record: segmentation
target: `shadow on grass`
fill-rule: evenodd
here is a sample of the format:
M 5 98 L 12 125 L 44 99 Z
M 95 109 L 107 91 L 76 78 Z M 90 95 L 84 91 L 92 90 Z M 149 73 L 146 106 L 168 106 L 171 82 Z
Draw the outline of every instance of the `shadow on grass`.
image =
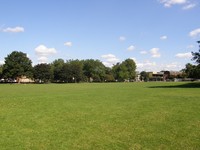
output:
M 200 88 L 200 82 L 188 82 L 190 83 L 185 83 L 176 85 L 172 85 L 160 86 L 151 86 L 148 88 Z

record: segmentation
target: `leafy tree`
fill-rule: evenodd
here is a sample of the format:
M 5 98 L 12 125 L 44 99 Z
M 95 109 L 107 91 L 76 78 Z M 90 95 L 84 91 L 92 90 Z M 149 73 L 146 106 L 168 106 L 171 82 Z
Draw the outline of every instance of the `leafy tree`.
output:
M 182 70 L 185 76 L 185 77 L 199 79 L 200 77 L 200 45 L 199 46 L 199 52 L 192 52 L 193 57 L 192 60 L 194 60 L 197 64 L 198 65 L 193 65 L 189 63 L 187 64 L 186 65 L 185 69 Z M 200 43 L 200 42 L 199 40 L 198 43 L 199 45 Z
M 186 66 L 185 70 L 184 70 L 186 74 L 187 77 L 189 78 L 193 78 L 194 76 L 195 65 L 193 65 L 189 63 L 187 63 Z
M 51 66 L 49 64 L 43 63 L 44 64 L 39 64 L 35 66 L 34 67 L 34 77 L 37 81 L 41 82 L 45 82 L 45 83 L 49 81 L 51 77 Z
M 115 79 L 119 81 L 132 80 L 134 80 L 136 75 L 135 69 L 136 71 L 136 66 L 135 62 L 131 59 L 127 59 L 121 63 L 116 63 L 118 64 L 114 65 L 112 69 L 114 74 Z
M 71 60 L 68 62 L 70 69 L 71 73 L 69 74 L 71 75 L 70 78 L 71 80 L 72 78 L 72 82 L 80 82 L 83 78 L 83 63 L 81 61 L 77 60 Z
M 5 64 L 3 66 L 3 77 L 9 79 L 7 78 L 16 79 L 18 77 L 24 76 L 31 77 L 33 76 L 32 63 L 32 62 L 27 56 L 25 53 L 16 51 L 13 51 L 12 53 L 8 55 L 5 59 Z
M 148 73 L 146 71 L 142 71 L 140 74 L 140 80 L 144 81 L 148 81 L 149 80 Z
M 83 72 L 82 67 L 83 66 L 81 61 L 77 60 L 70 60 L 68 61 L 61 66 L 63 67 L 59 70 L 58 74 L 59 72 L 59 76 L 57 75 L 55 76 L 58 76 L 61 83 L 62 82 L 66 82 L 71 83 L 76 82 L 80 82 L 82 79 Z
M 113 73 L 116 80 L 120 82 L 125 81 L 125 79 L 128 79 L 128 70 L 126 66 L 124 65 L 126 64 L 122 64 L 118 63 L 112 67 Z
M 3 65 L 0 65 L 0 80 L 2 77 L 3 69 Z
M 52 66 L 51 64 L 53 75 L 53 80 L 57 82 L 61 82 L 62 74 L 62 69 L 65 63 L 63 59 L 58 59 L 54 61 L 53 60 Z
M 134 80 L 136 76 L 136 66 L 135 62 L 131 59 L 127 59 L 121 63 L 124 64 L 126 66 L 128 73 L 128 78 L 132 80 Z
M 192 60 L 196 61 L 197 64 L 200 64 L 200 44 L 199 46 L 199 51 L 197 52 L 192 52 L 193 57 Z M 200 43 L 200 41 L 196 41 L 198 42 L 199 45 Z
M 105 82 L 114 82 L 115 80 L 114 76 L 113 75 L 112 69 L 108 67 L 106 67 L 105 70 Z
M 87 77 L 88 81 L 90 78 L 94 79 L 92 80 L 96 82 L 100 82 L 104 81 L 105 75 L 105 68 L 106 68 L 103 63 L 98 60 L 90 59 L 86 59 L 88 60 L 84 60 L 83 63 L 83 74 Z
M 193 65 L 189 63 L 187 64 L 186 65 L 185 69 L 181 70 L 186 74 L 186 77 L 191 78 L 199 79 L 200 77 L 200 64 L 196 66 L 197 65 Z
M 67 63 L 65 63 L 62 67 L 59 74 L 59 80 L 62 82 L 69 82 L 70 78 L 71 78 L 71 74 L 70 65 Z
M 200 79 L 200 64 L 196 66 L 194 73 L 194 78 L 196 79 Z

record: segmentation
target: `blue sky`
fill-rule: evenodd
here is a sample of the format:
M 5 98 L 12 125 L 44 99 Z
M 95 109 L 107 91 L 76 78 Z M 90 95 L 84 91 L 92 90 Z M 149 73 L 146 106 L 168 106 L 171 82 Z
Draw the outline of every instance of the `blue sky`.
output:
M 4 58 L 14 50 L 21 51 L 27 54 L 29 58 L 33 61 L 33 65 L 44 62 L 49 63 L 56 59 L 61 58 L 65 60 L 74 59 L 99 59 L 107 66 L 111 66 L 128 58 L 134 59 L 137 65 L 137 70 L 142 71 L 179 70 L 185 67 L 185 63 L 191 62 L 191 51 L 197 51 L 198 47 L 197 40 L 200 40 L 200 21 L 199 17 L 200 11 L 200 0 L 36 0 L 32 1 L 18 0 L 0 0 L 0 63 L 4 63 Z

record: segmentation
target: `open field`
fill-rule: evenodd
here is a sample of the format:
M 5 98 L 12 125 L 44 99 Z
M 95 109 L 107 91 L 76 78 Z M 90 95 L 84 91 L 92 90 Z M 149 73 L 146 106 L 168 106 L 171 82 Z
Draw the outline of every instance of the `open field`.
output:
M 47 150 L 60 150 L 64 149 L 75 150 L 85 150 L 89 149 L 94 150 L 116 149 L 115 150 L 163 149 L 185 149 L 192 150 L 200 149 L 200 87 L 199 83 L 167 83 L 156 82 L 152 83 L 128 83 L 86 84 L 52 84 L 30 85 L 18 85 L 20 84 L 6 85 L 0 84 L 0 150 L 28 150 L 26 149 L 36 150 L 40 149 Z

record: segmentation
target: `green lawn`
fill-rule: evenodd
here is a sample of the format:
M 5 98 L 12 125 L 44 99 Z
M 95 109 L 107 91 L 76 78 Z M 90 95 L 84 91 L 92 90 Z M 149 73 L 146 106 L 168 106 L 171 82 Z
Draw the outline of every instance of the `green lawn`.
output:
M 33 85 L 8 84 L 6 85 L 0 84 L 0 149 L 3 150 L 60 150 L 64 149 L 75 150 L 108 150 L 112 149 L 117 150 L 143 150 L 148 149 L 159 150 L 178 149 L 195 150 L 200 149 L 200 83 L 167 83 L 155 82 L 153 83 L 115 83 L 99 84 L 95 83 L 89 84 L 49 84 Z

